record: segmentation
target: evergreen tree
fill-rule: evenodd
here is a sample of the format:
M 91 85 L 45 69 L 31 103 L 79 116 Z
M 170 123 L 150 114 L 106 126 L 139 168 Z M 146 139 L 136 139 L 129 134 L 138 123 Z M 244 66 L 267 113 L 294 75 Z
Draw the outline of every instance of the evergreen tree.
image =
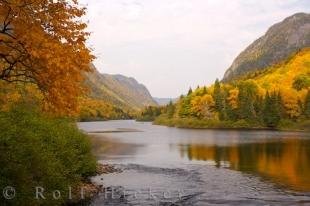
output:
M 261 121 L 263 116 L 264 103 L 264 99 L 261 97 L 257 95 L 255 98 L 255 100 L 253 104 L 255 113 L 257 120 Z
M 221 91 L 221 87 L 220 83 L 218 79 L 217 78 L 214 84 L 214 87 L 213 96 L 215 103 L 215 107 L 218 112 L 220 112 L 220 111 L 222 108 L 222 102 L 223 100 Z
M 205 85 L 203 88 L 203 92 L 202 95 L 207 94 L 207 90 Z
M 248 119 L 253 117 L 253 113 L 251 109 L 249 99 L 244 88 L 243 87 L 239 87 L 238 102 L 238 113 L 240 118 L 243 119 Z
M 188 95 L 192 94 L 192 90 L 190 86 L 188 93 L 186 94 Z
M 181 99 L 180 104 L 180 108 L 178 114 L 179 116 L 183 118 L 185 117 L 189 117 L 190 115 L 190 106 L 191 108 L 190 102 L 191 100 L 191 96 L 189 96 L 191 95 L 187 96 Z
M 220 83 L 218 79 L 217 78 L 214 84 L 213 98 L 215 102 L 215 108 L 219 114 L 220 121 L 226 119 L 227 114 L 226 113 L 225 104 L 225 100 L 224 93 L 222 91 Z
M 230 104 L 226 104 L 226 115 L 228 120 L 233 120 L 233 121 L 237 120 L 237 113 L 236 109 L 233 109 Z
M 242 119 L 252 120 L 256 118 L 255 110 L 254 105 L 257 89 L 257 87 L 253 82 L 249 81 L 244 81 L 246 82 L 241 82 L 239 86 L 238 84 L 239 93 L 238 95 L 238 99 L 239 107 L 238 105 L 239 111 L 239 117 Z
M 167 106 L 167 112 L 168 118 L 172 118 L 174 114 L 175 110 L 175 106 L 172 102 L 171 100 Z
M 265 100 L 263 114 L 263 118 L 266 125 L 266 126 L 271 127 L 276 127 L 278 124 L 280 120 L 280 107 L 279 103 L 278 96 L 275 92 L 271 94 L 269 94 L 268 91 L 265 97 Z

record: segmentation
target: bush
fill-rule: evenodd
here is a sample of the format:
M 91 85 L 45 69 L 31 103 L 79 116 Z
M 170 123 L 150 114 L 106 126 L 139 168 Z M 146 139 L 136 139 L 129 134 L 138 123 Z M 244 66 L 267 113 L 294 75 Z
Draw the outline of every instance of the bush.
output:
M 87 177 L 95 172 L 96 162 L 91 153 L 91 149 L 90 142 L 84 134 L 80 132 L 74 123 L 67 119 L 56 118 L 52 118 L 42 115 L 35 111 L 28 111 L 24 108 L 19 108 L 6 112 L 0 112 L 0 163 L 1 167 L 0 174 L 0 190 L 7 186 L 11 186 L 15 188 L 16 192 L 16 197 L 12 200 L 6 200 L 1 194 L 0 201 L 6 205 L 59 205 L 64 203 L 68 198 L 68 189 L 70 185 L 73 189 L 79 184 L 82 179 Z M 47 200 L 35 200 L 35 187 L 40 186 L 45 189 L 44 194 Z M 59 190 L 61 194 L 61 198 L 57 200 L 53 200 L 51 191 Z
M 240 120 L 239 120 L 233 123 L 233 127 L 236 128 L 250 128 L 251 126 L 246 120 L 242 119 Z
M 284 130 L 294 130 L 299 131 L 297 130 L 304 131 L 309 131 L 310 129 L 310 120 L 305 120 L 293 121 L 289 119 L 282 119 L 279 124 L 278 127 L 279 129 Z

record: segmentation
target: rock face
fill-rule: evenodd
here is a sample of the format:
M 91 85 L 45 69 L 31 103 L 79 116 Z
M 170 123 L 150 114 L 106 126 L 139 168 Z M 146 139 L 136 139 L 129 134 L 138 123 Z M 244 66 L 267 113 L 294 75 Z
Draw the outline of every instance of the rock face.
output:
M 276 24 L 269 28 L 265 35 L 256 40 L 243 51 L 239 55 L 233 62 L 229 69 L 226 71 L 222 81 L 227 82 L 237 78 L 247 73 L 262 69 L 285 60 L 291 55 L 301 49 L 306 47 L 310 47 L 310 14 L 302 13 L 297 13 L 285 19 L 281 22 Z
M 144 85 L 137 82 L 134 78 L 121 75 L 117 74 L 116 75 L 106 74 L 102 74 L 98 72 L 94 65 L 90 65 L 93 71 L 86 74 L 86 79 L 85 83 L 90 89 L 89 94 L 92 98 L 104 100 L 114 105 L 123 109 L 128 109 L 137 110 L 150 105 L 158 105 L 153 99 L 148 90 Z

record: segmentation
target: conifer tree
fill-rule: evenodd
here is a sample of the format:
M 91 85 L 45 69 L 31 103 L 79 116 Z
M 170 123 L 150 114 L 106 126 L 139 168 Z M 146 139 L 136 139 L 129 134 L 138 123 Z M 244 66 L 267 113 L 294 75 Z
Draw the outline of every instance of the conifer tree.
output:
M 245 82 L 241 82 L 238 86 L 239 91 L 238 98 L 239 117 L 242 119 L 245 119 L 252 120 L 256 117 L 254 105 L 255 98 L 257 90 L 257 86 L 251 81 L 243 81 Z
M 182 117 L 186 117 L 190 116 L 190 108 L 191 96 L 189 96 L 191 95 L 187 96 L 181 99 L 180 105 L 180 109 L 178 113 L 179 116 Z
M 263 114 L 263 118 L 266 125 L 266 126 L 271 127 L 275 127 L 277 126 L 279 122 L 281 117 L 280 116 L 279 105 L 278 100 L 278 96 L 275 92 L 271 94 L 270 95 L 268 91 L 265 97 L 265 100 Z
M 190 87 L 188 92 L 187 95 L 193 94 L 192 93 L 192 88 Z
M 225 100 L 224 93 L 222 91 L 220 83 L 218 79 L 217 78 L 214 84 L 214 87 L 213 96 L 215 103 L 215 108 L 219 114 L 220 121 L 221 120 L 223 120 L 227 118 L 227 116 L 225 106 Z
M 175 110 L 175 106 L 171 100 L 167 106 L 167 112 L 168 118 L 172 118 L 174 114 Z
M 217 78 L 214 84 L 214 87 L 213 96 L 215 103 L 215 107 L 218 112 L 220 112 L 222 108 L 223 104 L 223 100 L 221 90 L 221 86 L 218 79 Z
M 207 90 L 205 85 L 203 88 L 203 94 L 201 95 L 207 94 Z
M 259 121 L 262 120 L 264 105 L 264 99 L 261 97 L 257 95 L 255 98 L 255 100 L 253 104 L 256 116 L 256 117 Z

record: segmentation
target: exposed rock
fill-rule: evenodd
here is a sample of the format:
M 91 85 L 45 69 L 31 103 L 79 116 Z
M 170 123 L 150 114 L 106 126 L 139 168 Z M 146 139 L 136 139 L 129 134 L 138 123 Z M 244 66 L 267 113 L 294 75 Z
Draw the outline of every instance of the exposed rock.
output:
M 310 47 L 310 14 L 304 13 L 298 13 L 285 19 L 281 22 L 274 25 L 266 32 L 266 34 L 255 41 L 250 45 L 242 52 L 239 55 L 233 62 L 231 66 L 225 73 L 223 80 L 225 82 L 230 81 L 244 75 L 249 72 L 252 72 L 258 70 L 263 69 L 273 64 L 279 63 L 283 61 L 301 49 L 306 47 Z

